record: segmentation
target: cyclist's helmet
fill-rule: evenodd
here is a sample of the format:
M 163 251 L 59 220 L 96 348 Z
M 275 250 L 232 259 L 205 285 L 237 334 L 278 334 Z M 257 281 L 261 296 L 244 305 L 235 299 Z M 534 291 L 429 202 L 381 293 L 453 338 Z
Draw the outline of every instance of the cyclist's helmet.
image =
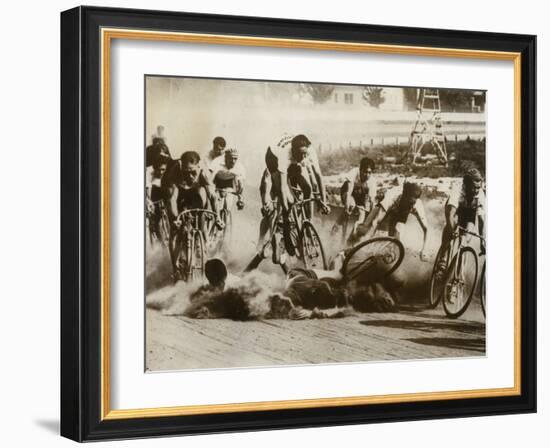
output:
M 229 148 L 225 150 L 225 154 L 228 156 L 234 157 L 238 157 L 239 155 L 239 153 L 237 149 L 233 147 L 234 148 Z

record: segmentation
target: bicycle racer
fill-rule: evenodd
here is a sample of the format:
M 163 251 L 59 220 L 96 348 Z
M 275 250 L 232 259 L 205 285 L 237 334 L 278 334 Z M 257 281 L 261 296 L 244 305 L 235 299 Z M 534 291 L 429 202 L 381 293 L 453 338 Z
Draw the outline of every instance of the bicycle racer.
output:
M 168 159 L 164 157 L 159 157 L 152 166 L 146 168 L 146 200 L 147 210 L 152 226 L 156 235 L 159 235 L 159 224 L 161 216 L 159 203 L 167 198 L 166 192 L 161 185 L 162 180 L 167 168 Z
M 229 148 L 224 152 L 224 156 L 216 159 L 211 163 L 209 169 L 213 174 L 213 183 L 217 190 L 234 192 L 237 196 L 237 208 L 240 210 L 244 208 L 244 202 L 243 198 L 244 184 L 246 173 L 245 168 L 239 160 L 239 154 L 237 148 Z M 227 208 L 231 210 L 232 202 L 232 196 L 226 196 Z
M 334 225 L 332 231 L 333 234 L 337 232 L 340 226 L 342 226 L 350 214 L 359 206 L 357 223 L 363 223 L 366 217 L 375 205 L 376 201 L 376 184 L 372 175 L 375 169 L 375 161 L 368 157 L 362 158 L 358 167 L 354 167 L 344 175 L 345 179 L 340 189 L 340 193 L 341 199 L 344 209 Z
M 209 168 L 212 162 L 222 156 L 225 150 L 226 146 L 226 141 L 222 136 L 218 136 L 213 139 L 212 144 L 212 149 L 208 153 L 206 159 L 206 168 Z
M 442 235 L 442 247 L 446 247 L 450 242 L 456 233 L 457 225 L 470 232 L 479 233 L 483 238 L 485 229 L 484 222 L 485 218 L 486 200 L 485 194 L 483 190 L 483 179 L 479 169 L 473 168 L 467 171 L 461 180 L 453 184 L 450 194 L 445 206 L 445 219 L 446 223 Z M 482 238 L 481 242 L 480 255 L 485 254 L 485 249 Z
M 420 254 L 420 259 L 427 262 L 427 257 L 425 251 L 428 234 L 428 225 L 423 205 L 420 199 L 422 189 L 418 184 L 411 182 L 404 182 L 402 189 L 397 187 L 387 191 L 383 199 L 374 207 L 365 220 L 364 224 L 358 226 L 356 234 L 350 237 L 352 242 L 372 238 L 377 231 L 385 231 L 389 236 L 400 239 L 400 235 L 396 225 L 399 223 L 406 223 L 410 213 L 416 218 L 423 232 L 423 242 Z

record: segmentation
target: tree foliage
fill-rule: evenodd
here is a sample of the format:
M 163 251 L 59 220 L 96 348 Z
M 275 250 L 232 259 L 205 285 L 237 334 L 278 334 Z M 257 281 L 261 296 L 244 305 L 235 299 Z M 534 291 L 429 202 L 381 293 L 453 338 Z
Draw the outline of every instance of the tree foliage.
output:
M 384 92 L 382 87 L 366 86 L 363 91 L 363 99 L 371 106 L 375 108 L 379 108 L 381 104 L 385 102 Z
M 335 88 L 334 85 L 322 84 L 305 84 L 304 82 L 301 86 L 302 91 L 310 95 L 314 103 L 322 104 L 326 102 L 331 98 Z

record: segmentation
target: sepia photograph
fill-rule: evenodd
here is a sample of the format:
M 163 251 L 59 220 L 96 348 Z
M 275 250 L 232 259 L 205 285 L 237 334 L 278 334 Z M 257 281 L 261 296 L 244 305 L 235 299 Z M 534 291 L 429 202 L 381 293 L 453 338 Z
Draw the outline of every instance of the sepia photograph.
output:
M 145 110 L 144 160 L 145 316 L 145 370 L 151 371 L 258 367 L 476 357 L 486 356 L 486 191 L 486 91 L 422 86 L 355 85 L 146 75 L 144 80 Z

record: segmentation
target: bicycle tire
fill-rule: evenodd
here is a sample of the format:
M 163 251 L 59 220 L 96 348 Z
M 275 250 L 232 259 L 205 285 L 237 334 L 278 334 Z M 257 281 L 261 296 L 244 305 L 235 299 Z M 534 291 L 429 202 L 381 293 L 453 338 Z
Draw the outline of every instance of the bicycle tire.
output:
M 478 262 L 478 258 L 474 249 L 468 246 L 463 246 L 453 258 L 448 269 L 446 282 L 442 297 L 444 310 L 448 317 L 453 318 L 458 318 L 466 311 L 473 297 L 477 284 Z M 474 263 L 473 270 L 473 280 L 470 292 L 467 295 L 466 300 L 458 304 L 458 308 L 454 310 L 450 308 L 451 303 L 448 299 L 449 286 L 449 280 L 453 280 L 454 265 L 459 262 L 463 262 L 465 254 L 469 253 L 472 255 Z
M 390 267 L 377 273 L 369 278 L 370 282 L 378 281 L 392 274 L 400 265 L 403 260 L 405 252 L 403 244 L 397 238 L 383 236 L 370 239 L 363 242 L 350 249 L 346 254 L 342 269 L 342 272 L 345 279 L 352 280 L 358 276 L 351 273 L 357 271 L 362 273 L 361 266 L 369 262 L 368 258 L 366 259 L 357 266 L 350 268 L 349 264 L 353 257 L 355 255 L 369 245 L 390 243 L 396 247 L 398 253 L 391 254 L 391 259 L 386 255 L 382 261 Z
M 189 251 L 188 245 L 186 241 L 189 236 L 180 231 L 178 231 L 174 236 L 172 243 L 171 252 L 173 255 L 173 262 L 175 274 L 177 279 L 180 279 L 186 282 L 188 279 Z M 185 257 L 183 260 L 182 258 L 185 253 Z
M 202 281 L 204 278 L 204 268 L 206 260 L 206 249 L 205 240 L 203 235 L 201 231 L 195 231 L 193 237 L 191 247 L 192 258 L 189 264 L 190 268 L 190 280 L 195 281 Z
M 442 295 L 445 284 L 445 280 L 447 276 L 447 272 L 449 265 L 450 252 L 450 246 L 448 245 L 444 248 L 440 247 L 435 258 L 431 276 L 430 280 L 429 291 L 429 298 L 428 309 L 434 309 L 438 305 L 441 300 Z M 436 277 L 438 273 L 438 267 L 440 263 L 441 258 L 446 254 L 447 252 L 447 260 L 444 271 L 440 273 L 441 277 L 440 281 L 444 281 L 437 295 L 434 290 L 436 289 L 435 287 Z
M 303 224 L 298 240 L 300 249 L 301 258 L 305 269 L 317 268 L 327 270 L 327 265 L 325 253 L 321 240 L 317 231 L 312 223 L 306 220 Z M 311 260 L 320 258 L 321 266 L 317 265 Z M 310 258 L 311 249 L 312 247 L 317 249 L 314 253 L 314 258 Z

